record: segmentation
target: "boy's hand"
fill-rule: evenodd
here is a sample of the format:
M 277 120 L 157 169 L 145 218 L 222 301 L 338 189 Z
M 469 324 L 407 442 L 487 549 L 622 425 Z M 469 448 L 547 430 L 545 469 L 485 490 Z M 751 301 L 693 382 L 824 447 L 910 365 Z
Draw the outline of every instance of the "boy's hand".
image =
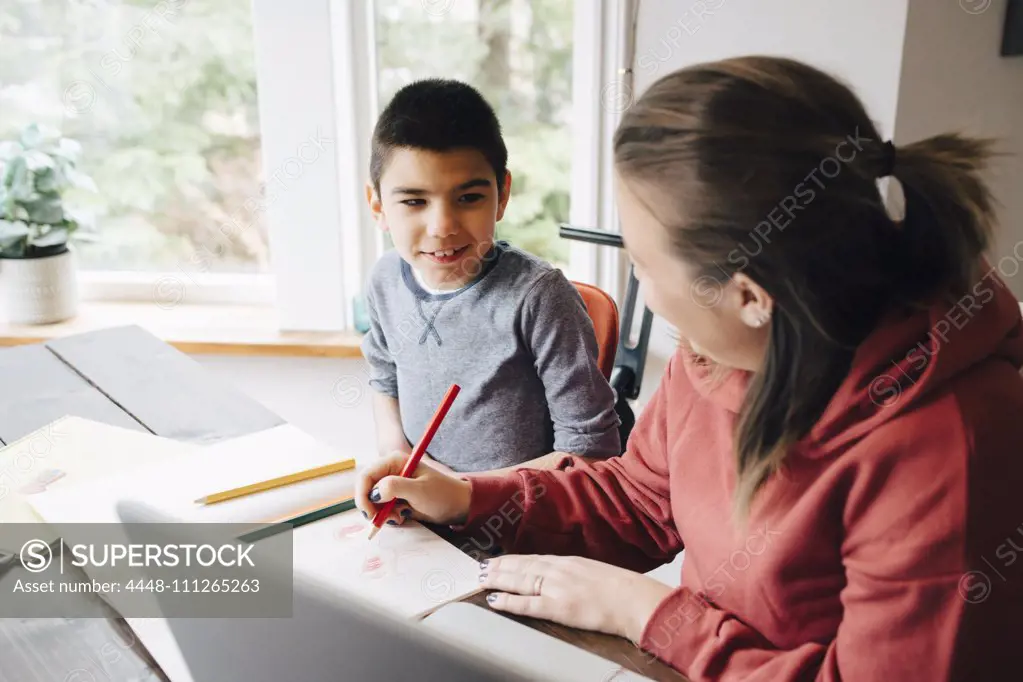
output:
M 467 474 L 467 476 L 476 475 L 487 475 L 497 473 L 504 473 L 524 468 L 541 470 L 545 469 L 556 470 L 559 464 L 565 457 L 574 456 L 584 461 L 592 463 L 599 460 L 581 456 L 570 453 L 556 451 L 518 464 L 495 469 Z
M 401 420 L 398 399 L 381 393 L 373 393 L 373 410 L 376 429 L 376 439 L 378 455 L 383 459 L 397 453 L 407 455 L 411 453 L 412 447 L 405 436 Z
M 441 472 L 452 476 L 457 475 L 457 472 L 449 467 L 435 460 L 428 455 L 424 454 L 420 461 L 421 463 L 425 463 Z
M 408 457 L 412 453 L 412 448 L 405 443 L 389 447 L 383 447 L 378 450 L 378 454 L 379 458 L 384 459 L 394 456 Z M 425 453 L 420 461 L 446 474 L 454 475 L 458 472 L 435 460 Z
M 358 474 L 355 490 L 355 501 L 358 508 L 371 519 L 383 504 L 395 498 L 399 500 L 387 522 L 397 526 L 408 518 L 439 524 L 455 524 L 463 522 L 468 514 L 472 487 L 467 481 L 443 473 L 421 461 L 412 477 L 406 479 L 400 475 L 408 456 L 394 456 L 376 461 Z
M 402 456 L 406 457 L 411 454 L 412 448 L 405 442 L 396 442 L 378 446 L 378 455 L 380 459 L 385 459 L 394 456 Z

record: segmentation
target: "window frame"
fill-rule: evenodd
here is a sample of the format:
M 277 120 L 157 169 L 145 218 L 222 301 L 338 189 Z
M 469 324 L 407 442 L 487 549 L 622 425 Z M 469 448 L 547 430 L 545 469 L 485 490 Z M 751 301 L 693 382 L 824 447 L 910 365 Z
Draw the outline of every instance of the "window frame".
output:
M 612 138 L 621 116 L 635 97 L 633 81 L 636 27 L 639 0 L 575 0 L 573 75 L 574 137 L 573 142 L 571 224 L 619 233 L 619 220 L 614 198 Z M 621 250 L 572 241 L 569 270 L 571 276 L 599 287 L 611 295 L 619 304 L 623 303 L 629 272 L 628 260 Z
M 180 269 L 176 271 L 156 271 L 152 272 L 132 271 L 84 270 L 78 272 L 79 293 L 82 300 L 91 301 L 153 303 L 161 307 L 170 307 L 179 303 L 196 304 L 222 304 L 273 305 L 275 298 L 275 277 L 270 273 L 230 273 L 190 272 Z
M 385 251 L 385 242 L 369 212 L 364 191 L 369 158 L 369 132 L 377 114 L 375 1 L 355 2 L 304 0 L 301 11 L 275 0 L 251 0 L 263 169 L 281 169 L 312 134 L 334 142 L 330 151 L 289 182 L 290 188 L 264 204 L 271 258 L 271 272 L 263 274 L 163 271 L 142 272 L 82 271 L 79 277 L 81 297 L 86 300 L 152 301 L 158 305 L 176 297 L 187 303 L 276 305 L 281 330 L 322 331 L 351 331 L 355 326 L 353 306 L 375 261 Z M 631 91 L 631 66 L 636 0 L 573 0 L 573 127 L 570 223 L 618 232 L 618 219 L 613 200 L 611 169 L 611 136 L 622 112 L 603 104 L 610 87 Z M 620 301 L 627 275 L 626 259 L 620 251 L 571 241 L 568 277 L 599 286 Z

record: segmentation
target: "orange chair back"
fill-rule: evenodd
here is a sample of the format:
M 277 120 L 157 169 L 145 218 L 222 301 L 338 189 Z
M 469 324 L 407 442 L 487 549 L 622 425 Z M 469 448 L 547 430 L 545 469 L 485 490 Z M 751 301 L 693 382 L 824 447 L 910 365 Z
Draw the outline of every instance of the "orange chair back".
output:
M 598 364 L 605 378 L 610 380 L 616 354 L 619 331 L 619 319 L 617 306 L 613 298 L 601 289 L 592 285 L 573 281 L 583 300 L 593 324 L 598 345 Z

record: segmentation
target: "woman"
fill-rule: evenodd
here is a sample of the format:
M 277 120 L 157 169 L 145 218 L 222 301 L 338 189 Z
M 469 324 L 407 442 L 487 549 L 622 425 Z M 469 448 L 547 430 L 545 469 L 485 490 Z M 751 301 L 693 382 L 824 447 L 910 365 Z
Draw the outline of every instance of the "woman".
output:
M 455 478 L 421 465 L 414 478 L 400 479 L 401 459 L 382 461 L 361 475 L 357 504 L 371 515 L 383 501 L 401 498 L 393 523 L 408 517 L 461 526 L 484 541 L 495 538 L 505 553 L 480 568 L 492 607 L 628 637 L 693 680 L 993 680 L 1019 674 L 1023 644 L 1023 572 L 1008 546 L 1022 548 L 1023 519 L 1023 332 L 1018 304 L 982 254 L 991 239 L 991 198 L 978 176 L 988 153 L 988 143 L 946 134 L 897 149 L 883 140 L 854 94 L 831 77 L 795 61 L 758 56 L 688 67 L 659 79 L 625 115 L 614 139 L 617 199 L 624 239 L 650 307 L 676 327 L 684 341 L 638 421 L 624 456 L 591 465 L 567 456 L 558 470 Z M 673 589 L 641 574 L 686 548 L 681 585 Z M 897 178 L 905 196 L 904 216 L 897 222 L 887 214 L 876 180 Z

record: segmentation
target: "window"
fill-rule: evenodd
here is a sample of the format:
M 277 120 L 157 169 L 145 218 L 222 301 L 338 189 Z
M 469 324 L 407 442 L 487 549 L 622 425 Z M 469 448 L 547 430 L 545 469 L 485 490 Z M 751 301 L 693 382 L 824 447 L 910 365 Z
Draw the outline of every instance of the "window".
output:
M 80 267 L 85 271 L 171 273 L 194 279 L 208 273 L 268 273 L 271 262 L 265 222 L 258 207 L 261 190 L 260 124 L 257 109 L 251 4 L 245 0 L 10 0 L 0 10 L 0 140 L 11 135 L 32 121 L 45 122 L 82 144 L 81 169 L 93 178 L 99 191 L 72 196 L 93 216 L 100 240 L 77 246 Z M 229 232 L 221 227 L 227 222 L 236 226 Z
M 616 222 L 608 190 L 610 133 L 622 109 L 607 97 L 608 87 L 617 85 L 629 52 L 625 35 L 632 30 L 635 14 L 633 0 L 369 0 L 362 2 L 311 0 L 299 12 L 278 0 L 253 0 L 265 166 L 278 167 L 311 130 L 333 126 L 337 153 L 331 163 L 318 163 L 267 212 L 282 327 L 292 329 L 336 329 L 354 327 L 353 313 L 369 270 L 386 245 L 370 217 L 363 189 L 369 166 L 369 140 L 377 112 L 399 87 L 415 78 L 442 74 L 472 82 L 494 104 L 507 132 L 514 193 L 498 234 L 563 266 L 569 278 L 596 284 L 616 294 L 624 280 L 617 251 L 559 239 L 557 222 L 564 221 L 614 230 Z
M 424 77 L 453 77 L 474 85 L 493 106 L 500 121 L 509 153 L 509 169 L 512 175 L 512 193 L 504 219 L 498 223 L 497 237 L 564 267 L 569 263 L 569 244 L 558 237 L 558 223 L 569 221 L 572 154 L 573 3 L 561 0 L 375 0 L 376 83 L 379 109 L 385 105 L 400 87 Z
M 514 193 L 497 235 L 562 266 L 570 276 L 615 291 L 617 254 L 558 238 L 560 221 L 615 230 L 609 193 L 608 147 L 618 107 L 603 104 L 606 88 L 619 78 L 631 0 L 304 0 L 298 4 L 274 0 L 5 0 L 0 11 L 0 140 L 34 121 L 50 125 L 82 143 L 82 169 L 94 178 L 99 193 L 76 196 L 94 214 L 99 243 L 79 245 L 84 297 L 153 300 L 157 305 L 221 301 L 274 303 L 283 330 L 343 330 L 353 328 L 353 313 L 368 271 L 384 245 L 370 218 L 363 191 L 369 163 L 369 138 L 376 113 L 398 88 L 417 77 L 443 75 L 472 82 L 494 104 L 506 134 Z

